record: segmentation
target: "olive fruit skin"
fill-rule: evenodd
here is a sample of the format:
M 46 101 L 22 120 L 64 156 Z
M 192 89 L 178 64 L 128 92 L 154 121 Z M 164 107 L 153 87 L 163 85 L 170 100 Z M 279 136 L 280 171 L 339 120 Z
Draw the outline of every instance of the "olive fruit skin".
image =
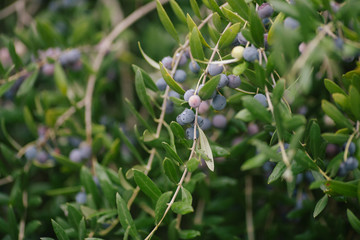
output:
M 183 53 L 180 58 L 178 65 L 181 66 L 185 65 L 187 62 L 187 58 L 185 54 L 186 53 Z M 180 53 L 177 53 L 176 56 L 176 61 L 180 55 Z
M 77 203 L 81 204 L 85 204 L 87 200 L 87 196 L 85 192 L 80 192 L 76 194 L 75 199 Z
M 59 59 L 59 61 L 62 66 L 66 66 L 74 64 L 79 60 L 80 60 L 81 54 L 79 50 L 77 49 L 71 49 L 71 50 L 63 52 L 60 56 Z
M 291 17 L 286 17 L 288 18 L 285 18 L 284 22 L 284 26 L 287 28 L 291 29 L 295 29 L 299 27 L 299 22 L 295 19 Z
M 190 109 L 186 109 L 179 115 L 182 123 L 187 124 L 192 123 L 194 121 L 195 117 L 195 116 L 194 112 Z
M 87 143 L 86 142 L 82 142 L 80 145 L 79 149 L 81 152 L 83 159 L 90 159 L 90 158 L 92 154 L 92 150 L 91 146 Z
M 261 103 L 265 108 L 268 107 L 268 103 L 265 95 L 261 94 L 257 94 L 254 96 L 254 100 L 255 99 Z
M 250 47 L 245 48 L 243 52 L 243 57 L 246 61 L 253 62 L 257 60 L 258 60 L 259 56 L 258 50 L 254 46 L 250 46 Z
M 229 80 L 227 76 L 224 74 L 220 74 L 220 78 L 219 82 L 217 86 L 217 88 L 220 88 L 218 89 L 225 87 L 227 85 L 228 85 Z
M 347 171 L 351 171 L 357 168 L 358 168 L 359 164 L 357 159 L 354 157 L 350 157 L 346 160 L 345 165 L 345 167 Z
M 199 107 L 199 106 L 201 102 L 201 98 L 197 95 L 194 95 L 190 97 L 188 102 L 190 106 L 190 107 L 195 108 Z
M 173 61 L 172 57 L 168 56 L 164 57 L 161 61 L 164 67 L 170 70 L 172 69 L 172 61 Z
M 353 156 L 356 150 L 356 146 L 355 143 L 351 142 L 348 149 L 348 154 L 349 152 L 350 156 Z M 342 147 L 342 150 L 345 151 L 346 145 L 348 143 L 344 143 Z
M 216 95 L 213 99 L 211 104 L 214 109 L 218 111 L 219 111 L 225 108 L 226 106 L 226 98 L 224 96 L 220 95 Z
M 157 88 L 161 91 L 164 91 L 166 89 L 167 85 L 167 84 L 164 79 L 165 78 L 161 78 L 157 80 L 156 84 Z
M 262 19 L 266 18 L 271 17 L 272 13 L 273 15 L 274 10 L 270 4 L 268 3 L 262 3 L 264 4 L 260 5 L 257 11 L 260 18 Z
M 190 140 L 194 139 L 194 127 L 190 127 L 188 128 L 187 128 L 185 132 L 186 138 Z M 199 133 L 197 128 L 196 130 L 196 138 L 200 137 L 199 136 Z
M 235 46 L 232 50 L 231 52 L 231 56 L 236 59 L 240 59 L 239 60 L 243 58 L 243 55 L 244 47 L 240 46 Z
M 203 114 L 207 112 L 209 110 L 210 106 L 208 102 L 206 101 L 202 101 L 199 106 L 199 110 L 198 108 L 199 114 Z
M 220 114 L 218 114 L 214 116 L 212 120 L 212 125 L 217 128 L 221 128 L 219 129 L 225 128 L 227 124 L 227 120 L 225 116 Z
M 25 153 L 25 157 L 27 160 L 31 160 L 36 158 L 37 154 L 37 150 L 35 146 L 31 146 L 27 148 Z
M 241 84 L 241 80 L 239 76 L 233 75 L 228 75 L 228 87 L 232 88 L 236 88 L 240 86 Z
M 247 45 L 248 42 L 245 38 L 241 32 L 240 31 L 237 35 L 237 39 L 241 46 L 242 45 L 244 46 Z
M 171 91 L 170 90 L 168 95 L 169 97 L 180 98 L 180 94 L 172 90 Z
M 174 75 L 174 79 L 176 82 L 183 83 L 186 79 L 187 75 L 185 71 L 181 69 L 177 70 L 176 70 Z
M 200 69 L 200 67 L 198 63 L 194 61 L 190 61 L 192 62 L 189 62 L 189 67 L 190 71 L 194 73 L 195 74 L 199 73 Z
M 82 160 L 83 159 L 81 151 L 78 149 L 74 149 L 70 152 L 69 157 L 69 159 L 73 162 L 80 163 Z
M 194 89 L 190 89 L 186 91 L 184 95 L 184 99 L 185 101 L 189 101 L 189 98 L 195 94 L 195 90 Z
M 224 68 L 222 64 L 216 64 L 212 63 L 209 65 L 208 72 L 211 76 L 215 76 L 221 74 L 223 72 Z

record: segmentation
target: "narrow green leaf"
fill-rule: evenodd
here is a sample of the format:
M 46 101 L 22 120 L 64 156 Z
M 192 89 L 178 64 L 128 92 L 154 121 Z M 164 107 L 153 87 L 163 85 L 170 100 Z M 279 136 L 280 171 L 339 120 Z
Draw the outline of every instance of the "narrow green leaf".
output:
M 230 22 L 235 23 L 241 23 L 243 25 L 245 22 L 243 18 L 242 18 L 237 14 L 231 10 L 225 7 L 224 8 L 223 6 L 222 11 L 224 15 Z
M 283 96 L 286 87 L 285 84 L 286 84 L 284 79 L 280 79 L 276 84 L 276 85 L 273 91 L 272 97 L 271 99 L 274 105 L 277 105 L 280 101 Z
M 176 1 L 174 0 L 170 0 L 170 4 L 172 9 L 179 20 L 186 24 L 187 21 L 185 15 L 183 11 Z
M 82 186 L 84 186 L 86 193 L 91 195 L 95 202 L 98 207 L 100 206 L 101 198 L 98 187 L 97 187 L 89 170 L 87 167 L 83 166 L 81 169 L 80 174 L 80 178 Z
M 80 222 L 79 224 L 78 235 L 78 239 L 81 240 L 85 239 L 86 235 L 87 235 L 86 232 L 86 226 L 85 219 L 86 218 L 82 217 Z
M 3 78 L 6 72 L 5 68 L 4 68 L 2 63 L 0 61 L 0 77 Z
M 327 181 L 325 185 L 327 188 L 327 193 L 330 195 L 342 195 L 346 197 L 356 197 L 357 195 L 357 184 L 354 184 L 350 182 L 345 182 L 334 180 L 330 180 L 332 181 Z
M 145 84 L 143 78 L 143 76 L 140 70 L 138 69 L 135 73 L 135 90 L 136 88 L 137 95 L 139 98 L 139 99 L 143 105 L 151 115 L 153 117 L 155 117 L 155 114 L 153 109 L 151 105 L 149 96 L 148 96 L 145 88 Z
M 37 136 L 37 126 L 31 113 L 28 107 L 26 106 L 25 106 L 23 111 L 24 117 L 24 121 L 27 127 L 31 132 L 34 136 Z
M 321 130 L 318 124 L 314 121 L 311 126 L 310 129 L 310 147 L 313 158 L 316 159 L 320 156 L 321 150 L 321 146 L 323 143 L 323 141 L 321 137 Z
M 128 107 L 127 109 L 130 110 L 130 111 L 140 122 L 143 125 L 151 132 L 155 132 L 154 131 L 153 127 L 149 125 L 148 121 L 145 121 L 145 120 L 135 108 L 131 102 L 130 103 L 129 99 L 125 98 L 125 103 L 126 103 Z
M 178 34 L 173 24 L 167 14 L 165 10 L 159 0 L 156 1 L 158 15 L 159 17 L 161 22 L 168 33 L 179 43 L 180 41 Z
M 165 81 L 171 89 L 178 93 L 182 95 L 186 92 L 185 91 L 172 77 L 168 72 L 161 62 L 160 63 L 160 69 L 162 76 L 163 77 Z
M 103 195 L 109 203 L 111 207 L 115 207 L 115 200 L 116 190 L 113 185 L 113 184 L 110 179 L 106 170 L 106 168 L 97 163 L 95 164 L 95 168 L 96 176 L 98 177 L 102 191 L 103 191 Z
M 225 148 L 221 147 L 218 145 L 211 143 L 211 148 L 213 155 L 214 158 L 221 157 L 225 157 L 230 155 L 230 152 L 226 149 Z
M 214 92 L 220 80 L 221 75 L 217 75 L 213 77 L 208 81 L 206 82 L 204 86 L 200 89 L 199 94 L 200 98 L 203 100 L 205 100 L 210 99 Z
M 225 17 L 222 12 L 217 3 L 215 0 L 208 0 L 208 2 L 210 6 L 211 9 L 217 13 L 222 17 L 225 18 Z
M 26 224 L 25 232 L 25 236 L 29 236 L 34 234 L 39 228 L 42 224 L 41 221 L 37 220 L 34 220 L 30 221 L 30 222 Z
M 243 103 L 247 110 L 257 119 L 261 121 L 263 121 L 267 123 L 271 123 L 272 121 L 272 117 L 270 112 L 258 101 L 252 97 L 251 97 L 248 96 L 243 98 Z
M 9 41 L 8 48 L 9 53 L 12 60 L 15 65 L 15 68 L 18 70 L 23 67 L 23 64 L 21 59 L 16 52 L 14 45 L 15 44 L 11 41 Z
M 195 230 L 179 230 L 179 237 L 182 239 L 191 239 L 201 236 L 201 233 L 199 231 Z
M 72 205 L 71 204 L 67 204 L 68 215 L 69 223 L 76 229 L 80 228 L 79 227 L 79 224 L 82 218 L 82 216 L 81 212 Z
M 332 96 L 336 104 L 337 103 L 340 107 L 340 108 L 346 112 L 351 112 L 350 100 L 349 96 L 344 95 L 339 93 L 333 93 Z
M 257 13 L 254 8 L 251 9 L 250 18 L 250 30 L 252 37 L 254 45 L 259 48 L 264 46 L 264 35 L 263 37 L 264 32 L 264 28 L 262 22 L 259 17 Z
M 249 7 L 245 1 L 246 0 L 227 0 L 227 1 L 233 10 L 237 12 L 242 18 L 247 20 L 248 19 L 249 11 Z
M 227 29 L 221 36 L 219 40 L 219 47 L 220 49 L 228 46 L 232 43 L 239 32 L 240 30 L 241 25 L 240 23 L 236 23 Z
M 81 168 L 83 164 L 71 161 L 68 157 L 67 157 L 63 155 L 57 153 L 53 153 L 53 157 L 57 160 L 57 162 L 66 167 L 70 169 L 71 170 L 77 170 Z
M 208 33 L 210 37 L 213 42 L 218 42 L 218 41 L 220 37 L 220 33 L 214 28 L 209 24 L 207 26 L 208 29 Z M 201 65 L 201 66 L 205 67 L 202 65 Z
M 54 27 L 50 25 L 50 23 L 42 21 L 37 20 L 36 22 L 36 26 L 37 32 L 42 40 L 42 41 L 47 47 L 51 47 L 58 46 L 62 44 L 62 40 L 61 35 L 56 32 Z
M 6 140 L 10 143 L 12 147 L 18 150 L 20 150 L 21 147 L 9 134 L 6 127 L 5 120 L 4 118 L 1 118 L 1 127 L 2 133 Z
M 349 221 L 351 225 L 354 229 L 355 231 L 356 229 L 356 232 L 360 233 L 360 221 L 350 209 L 347 209 L 347 216 Z
M 133 63 L 132 67 L 135 73 L 138 70 L 140 70 L 142 74 L 144 80 L 145 86 L 151 90 L 156 92 L 157 90 L 158 92 L 158 89 L 156 85 L 152 79 L 149 75 L 149 74 L 145 72 L 146 71 L 136 65 L 134 64 Z
M 187 160 L 186 166 L 189 172 L 193 172 L 198 169 L 198 167 L 200 163 L 200 161 L 199 160 L 195 158 L 191 158 L 188 162 Z
M 194 211 L 192 206 L 190 206 L 192 205 L 186 202 L 174 202 L 172 206 L 171 207 L 171 208 L 174 213 L 184 215 L 190 213 Z
M 183 202 L 187 203 L 191 205 L 192 203 L 193 198 L 192 197 L 191 193 L 186 188 L 182 186 L 181 188 L 182 198 L 182 202 Z
M 333 119 L 336 124 L 341 128 L 347 128 L 351 130 L 353 127 L 351 123 L 349 121 L 334 105 L 329 102 L 325 100 L 322 100 L 322 108 L 325 113 L 332 119 Z
M 119 220 L 124 230 L 129 228 L 129 232 L 131 236 L 135 239 L 141 239 L 138 233 L 134 222 L 130 212 L 128 208 L 126 203 L 120 195 L 119 193 L 116 193 L 116 202 Z
M 5 93 L 14 85 L 16 81 L 9 81 L 11 82 L 7 82 L 1 85 L 0 88 L 0 97 Z
M 193 28 L 193 29 L 190 35 L 190 48 L 192 56 L 196 59 L 202 61 L 205 59 L 205 56 L 199 33 L 197 29 L 198 28 Z M 198 64 L 203 67 L 204 67 L 204 64 L 200 63 Z
M 323 211 L 327 204 L 328 200 L 328 196 L 326 195 L 324 195 L 317 203 L 314 210 L 313 215 L 314 219 L 315 218 Z
M 120 139 L 116 138 L 111 144 L 110 148 L 106 153 L 104 157 L 102 162 L 100 163 L 104 166 L 106 166 L 111 162 L 115 160 L 115 159 L 119 157 L 120 141 Z
M 56 235 L 59 240 L 69 240 L 69 238 L 66 234 L 65 230 L 56 222 L 52 219 L 51 220 L 54 231 Z
M 338 93 L 342 93 L 340 94 L 346 95 L 345 91 L 342 89 L 334 82 L 329 79 L 324 79 L 324 84 L 326 88 L 329 92 L 331 94 Z
M 192 9 L 197 17 L 200 19 L 202 19 L 199 7 L 196 0 L 190 0 L 190 4 Z
M 210 145 L 206 136 L 203 131 L 200 127 L 198 127 L 199 133 L 199 140 L 200 144 L 199 150 L 203 151 L 207 158 L 206 160 L 205 158 L 205 162 L 208 168 L 212 171 L 214 171 L 214 160 L 212 151 Z
M 270 29 L 269 28 L 268 37 L 268 44 L 271 45 L 273 44 L 273 41 L 277 38 L 273 37 L 275 36 L 276 29 L 279 25 L 283 24 L 283 20 L 285 17 L 284 13 L 280 12 L 275 19 L 275 20 Z
M 187 15 L 187 24 L 189 32 L 191 32 L 195 26 L 196 27 L 197 27 L 196 23 L 194 21 L 188 13 Z
M 349 93 L 350 101 L 350 105 L 352 113 L 353 113 L 357 120 L 360 120 L 360 107 L 359 109 L 360 103 L 360 96 L 359 92 L 354 86 L 350 86 Z
M 167 203 L 169 203 L 172 195 L 172 191 L 167 191 L 169 192 L 166 192 L 161 195 L 156 203 L 155 210 L 155 224 L 158 224 L 161 219 L 162 218 L 165 211 L 167 207 Z
M 134 178 L 136 183 L 139 187 L 145 194 L 156 202 L 162 194 L 160 190 L 151 179 L 142 172 L 137 170 L 134 170 Z
M 21 85 L 17 93 L 17 97 L 23 96 L 23 95 L 27 93 L 31 90 L 32 90 L 34 84 L 37 78 L 38 74 L 38 69 L 34 69 L 36 70 L 28 77 L 25 80 Z
M 177 165 L 170 159 L 169 158 L 165 158 L 163 162 L 163 166 L 166 176 L 173 182 L 177 184 L 180 178 L 179 169 Z
M 44 192 L 48 196 L 53 196 L 64 195 L 73 194 L 78 192 L 81 191 L 81 186 L 69 186 L 71 187 L 56 188 L 50 189 Z
M 285 119 L 284 123 L 284 127 L 290 132 L 295 130 L 299 128 L 300 127 L 305 125 L 307 121 L 306 117 L 303 115 L 297 115 L 293 114 L 291 118 Z
M 280 155 L 277 151 L 278 147 L 277 146 L 273 146 L 271 147 L 267 144 L 265 142 L 261 141 L 258 139 L 253 139 L 252 141 L 251 139 L 251 144 L 255 146 L 256 146 L 257 150 L 263 154 L 264 154 L 269 158 L 271 158 L 276 161 L 280 161 L 282 160 L 281 153 Z
M 174 135 L 181 139 L 181 138 L 185 138 L 185 132 L 182 126 L 178 123 L 174 121 L 173 120 L 170 124 L 171 130 L 172 130 Z
M 58 88 L 62 94 L 66 96 L 67 94 L 67 78 L 64 71 L 63 70 L 62 66 L 58 63 L 55 63 L 54 76 L 55 82 Z
M 338 144 L 342 144 L 348 140 L 349 136 L 350 135 L 345 134 L 329 133 L 326 133 L 322 134 L 322 136 L 324 139 L 330 143 Z
M 243 171 L 249 170 L 255 168 L 260 167 L 270 158 L 264 154 L 256 154 L 255 156 L 247 160 L 242 164 L 241 169 Z
M 10 234 L 11 239 L 18 239 L 18 235 L 19 231 L 18 224 L 15 214 L 14 209 L 12 205 L 10 205 L 7 210 L 7 220 L 8 226 L 9 228 L 7 229 L 9 234 Z
M 120 181 L 121 186 L 125 188 L 124 189 L 128 190 L 132 190 L 134 189 L 132 185 L 126 180 L 122 172 L 122 168 L 119 168 L 118 172 L 118 176 Z
M 141 53 L 145 60 L 154 68 L 160 70 L 160 68 L 159 64 L 147 55 L 143 50 L 141 46 L 140 42 L 138 42 L 138 46 Z
M 255 75 L 256 79 L 255 85 L 261 89 L 264 89 L 266 82 L 265 75 L 265 71 L 264 67 L 260 66 L 260 64 L 256 62 L 254 62 L 255 71 Z
M 286 165 L 281 161 L 282 162 L 278 162 L 277 165 L 276 165 L 268 179 L 268 184 L 270 184 L 278 179 L 282 176 L 286 169 Z
M 189 31 L 190 32 L 192 32 L 194 28 L 196 29 L 201 42 L 203 45 L 204 46 L 210 49 L 210 48 L 209 44 L 208 44 L 198 28 L 196 24 L 193 20 L 189 14 L 187 14 L 187 23 Z
M 181 166 L 183 163 L 182 159 L 180 158 L 176 152 L 176 151 L 177 150 L 172 147 L 166 142 L 162 142 L 162 145 L 166 152 L 169 157 L 174 160 L 180 163 Z

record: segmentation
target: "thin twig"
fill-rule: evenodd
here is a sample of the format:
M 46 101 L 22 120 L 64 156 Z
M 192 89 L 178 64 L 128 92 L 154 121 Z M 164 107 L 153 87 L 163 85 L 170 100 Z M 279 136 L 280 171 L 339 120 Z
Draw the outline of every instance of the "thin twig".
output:
M 170 89 L 168 85 L 163 96 L 163 102 L 161 110 L 160 119 L 159 117 L 156 135 L 157 139 L 160 135 L 165 115 L 166 109 L 166 105 L 168 93 Z M 146 175 L 150 172 L 152 164 L 153 161 L 156 153 L 156 148 L 152 148 L 151 151 L 144 173 Z M 134 191 L 127 204 L 128 209 L 130 209 L 140 190 L 141 189 L 137 186 Z M 171 72 L 170 75 L 173 76 L 176 70 L 180 60 L 180 57 L 178 57 L 175 62 Z M 210 20 L 213 14 L 213 13 L 208 16 L 208 17 L 204 19 L 200 25 L 197 27 L 200 29 Z M 187 48 L 189 44 L 189 40 L 186 40 L 186 41 L 182 47 L 180 54 Z
M 98 46 L 98 53 L 93 63 L 92 68 L 94 73 L 89 76 L 88 83 L 86 90 L 86 94 L 84 99 L 85 101 L 85 113 L 86 135 L 87 143 L 91 144 L 92 140 L 92 109 L 91 111 L 92 103 L 92 98 L 96 80 L 96 75 L 100 68 L 103 59 L 106 54 L 112 43 L 118 36 L 121 33 L 135 22 L 148 13 L 156 8 L 156 3 L 157 2 L 153 1 L 136 10 L 122 21 L 112 30 L 108 36 L 104 38 Z M 168 0 L 161 0 L 162 4 L 168 2 Z
M 15 2 L 11 4 L 5 8 L 1 10 L 0 11 L 0 20 L 5 18 L 7 17 L 16 11 L 16 7 L 18 3 L 16 0 Z

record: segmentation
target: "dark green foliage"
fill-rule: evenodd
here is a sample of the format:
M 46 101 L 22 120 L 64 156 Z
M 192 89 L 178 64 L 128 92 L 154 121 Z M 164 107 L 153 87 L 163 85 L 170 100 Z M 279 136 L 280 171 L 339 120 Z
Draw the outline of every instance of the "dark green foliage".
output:
M 0 43 L 0 239 L 293 239 L 357 239 L 360 231 L 359 191 L 360 127 L 360 30 L 359 5 L 357 0 L 333 1 L 236 0 L 144 1 L 123 1 L 54 0 L 33 2 L 23 5 L 18 1 L 2 1 L 0 5 L 2 33 Z

